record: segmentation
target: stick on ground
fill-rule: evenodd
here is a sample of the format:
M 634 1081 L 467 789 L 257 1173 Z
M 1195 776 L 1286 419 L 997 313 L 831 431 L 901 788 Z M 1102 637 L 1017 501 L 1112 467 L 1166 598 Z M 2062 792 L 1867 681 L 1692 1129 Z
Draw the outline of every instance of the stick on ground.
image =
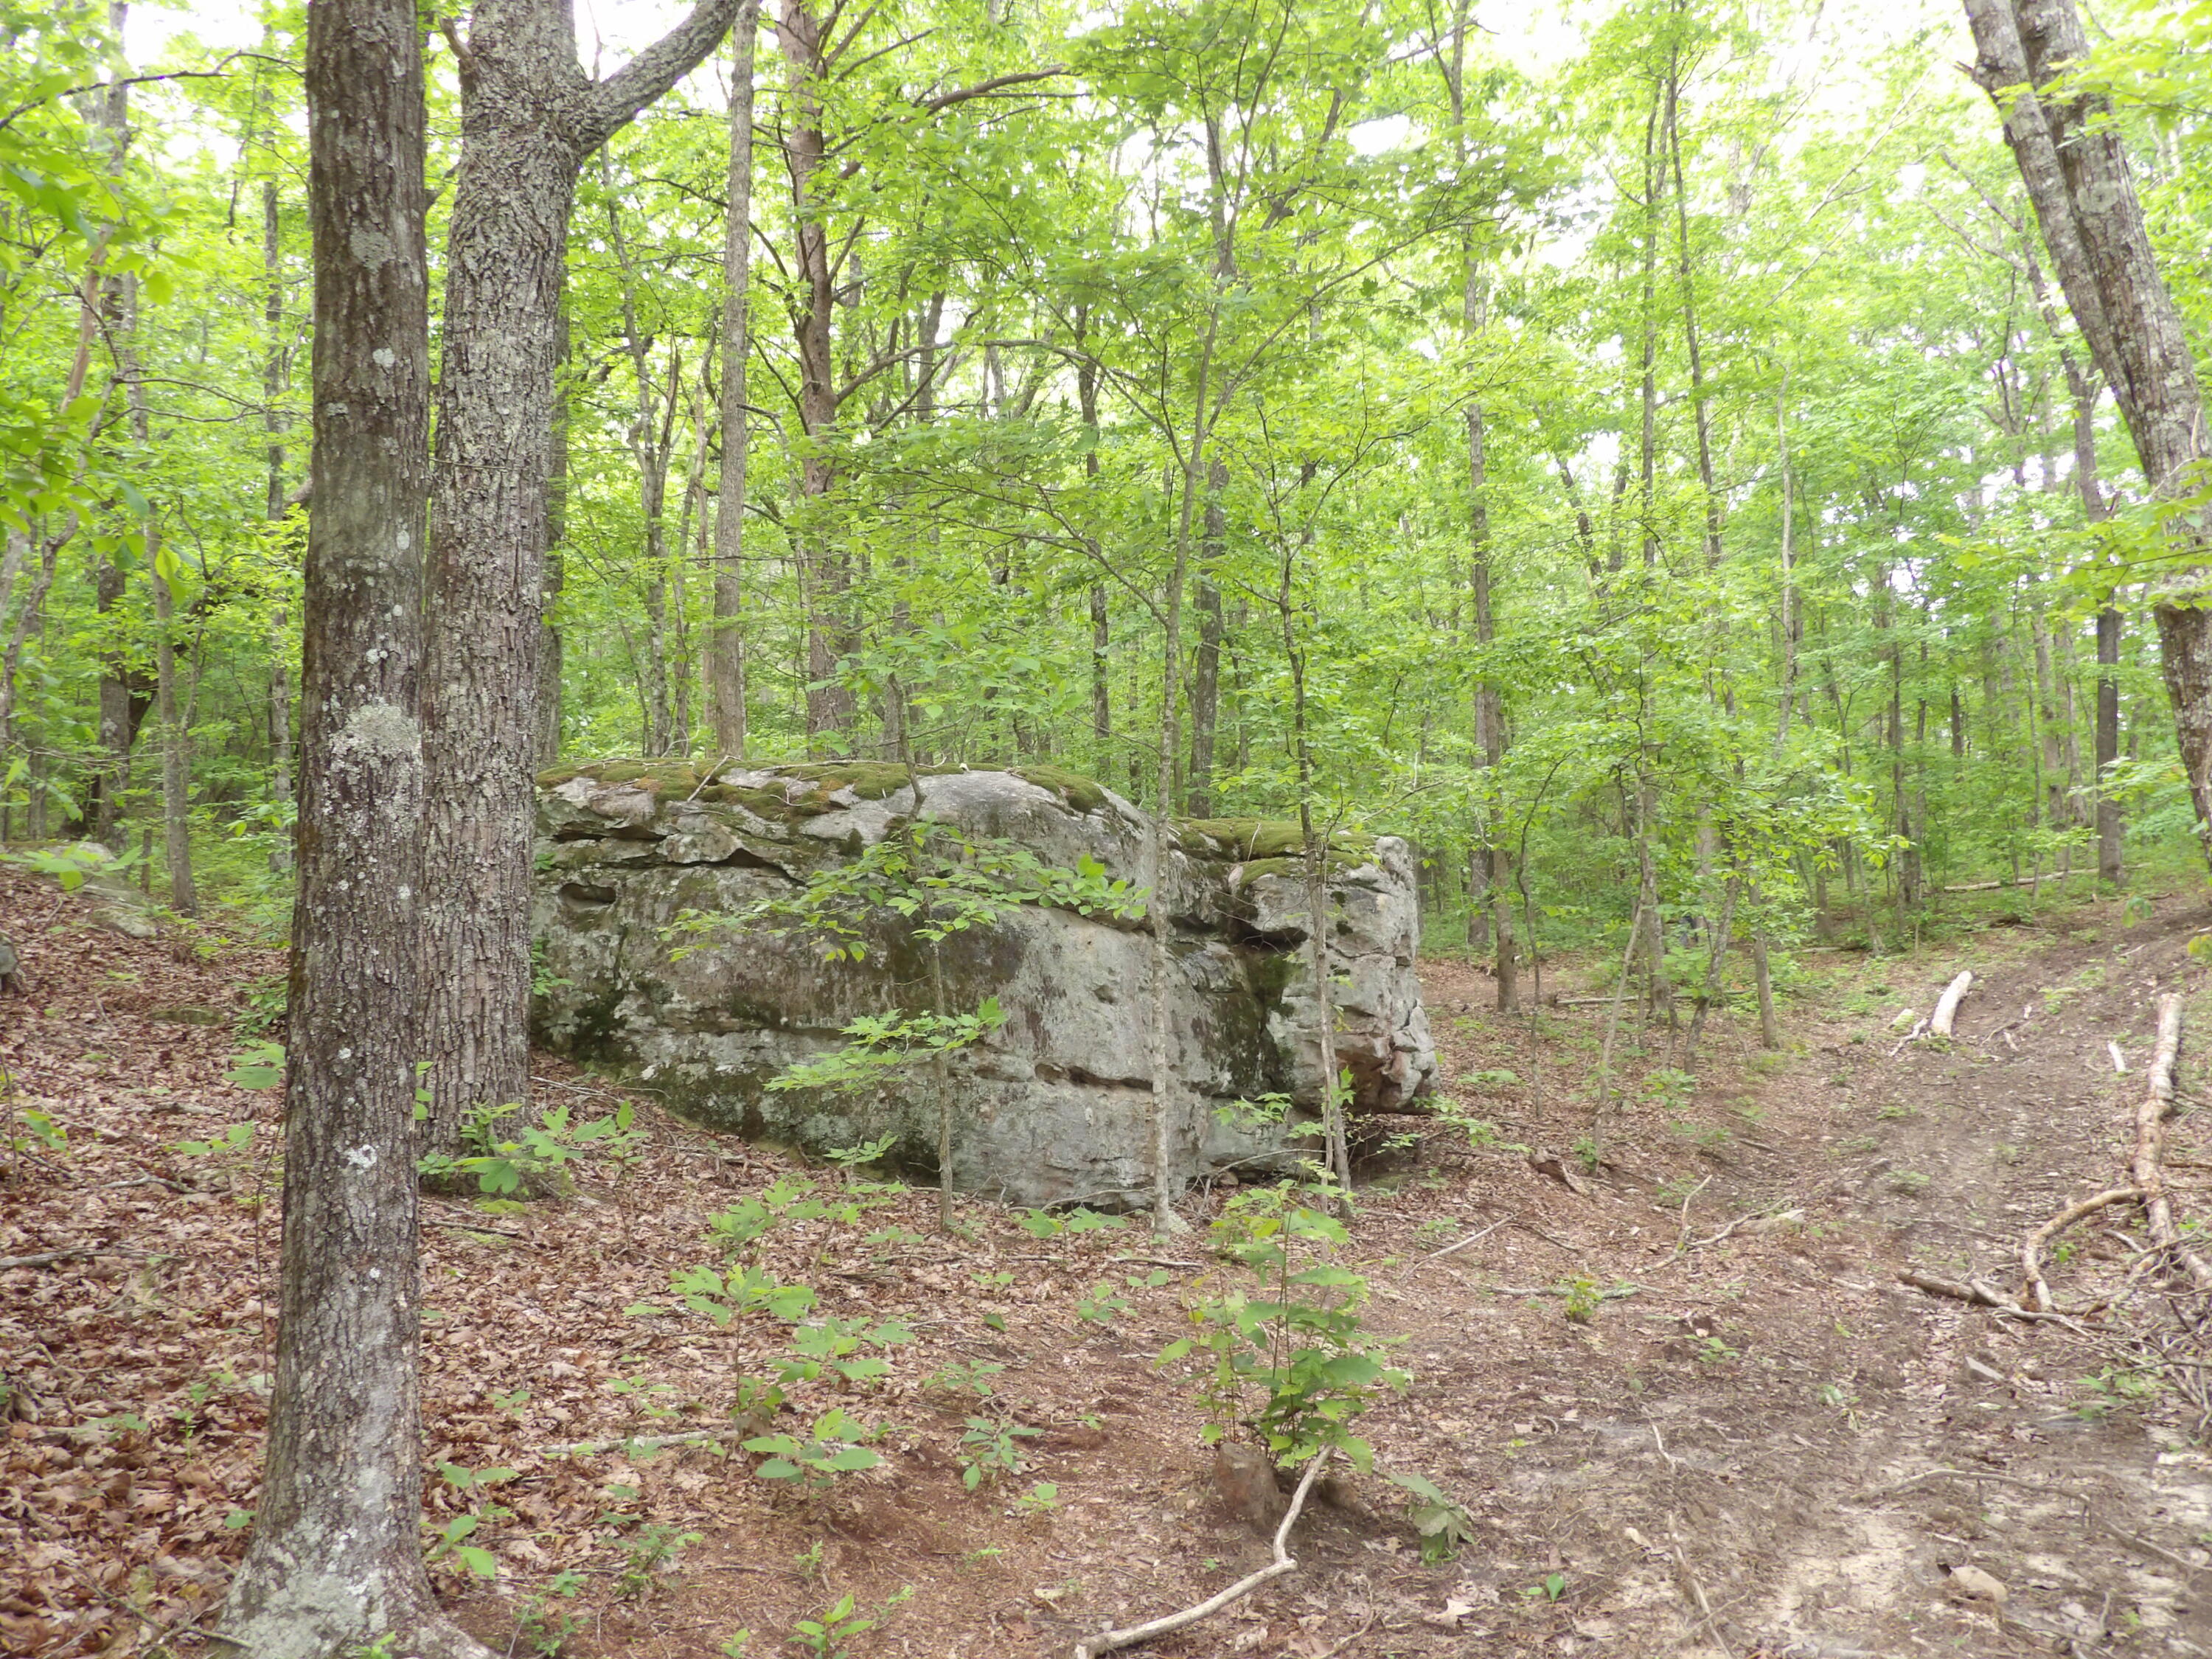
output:
M 1971 970 L 1962 970 L 1947 986 L 1929 1018 L 1929 1030 L 1932 1035 L 1948 1039 L 1953 1036 L 1953 1026 L 1960 1004 L 1973 985 L 1974 976 Z
M 2133 1186 L 2106 1190 L 2067 1207 L 2031 1231 L 2023 1241 L 2021 1255 L 2023 1274 L 2021 1304 L 2038 1312 L 2052 1310 L 2047 1287 L 2040 1271 L 2041 1249 L 2059 1234 L 2087 1217 L 2109 1206 L 2140 1198 L 2141 1191 Z
M 2174 1097 L 2173 1074 L 2182 1033 L 2183 998 L 2169 992 L 2160 998 L 2157 1042 L 2148 1068 L 2148 1086 L 2137 1109 L 2136 1144 L 2130 1174 L 2141 1194 L 2153 1243 L 2186 1269 L 2200 1288 L 2212 1288 L 2212 1267 L 2181 1243 L 2164 1183 L 2165 1121 L 2172 1109 Z
M 1334 1448 L 1325 1448 L 1310 1462 L 1275 1534 L 1271 1563 L 1194 1607 L 1133 1626 L 1105 1632 L 1077 1643 L 1073 1659 L 1098 1659 L 1100 1656 L 1187 1627 L 1234 1602 L 1267 1582 L 1296 1571 L 1298 1564 L 1287 1553 L 1287 1540 L 1323 1467 L 1332 1460 Z

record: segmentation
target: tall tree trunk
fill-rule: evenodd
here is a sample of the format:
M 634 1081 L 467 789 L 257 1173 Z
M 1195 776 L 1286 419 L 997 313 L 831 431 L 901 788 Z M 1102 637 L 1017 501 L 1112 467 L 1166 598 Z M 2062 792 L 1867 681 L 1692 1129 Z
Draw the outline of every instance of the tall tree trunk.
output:
M 416 9 L 407 0 L 321 0 L 308 11 L 307 58 L 314 290 L 313 499 L 306 576 L 299 890 L 293 919 L 280 1314 L 267 1454 L 250 1548 L 228 1593 L 226 1638 L 255 1659 L 319 1659 L 371 1649 L 444 1659 L 486 1659 L 486 1652 L 442 1620 L 420 1561 L 422 1461 L 416 1379 L 419 1333 L 413 1066 L 421 1054 L 422 941 L 416 904 L 424 792 L 416 690 L 420 625 L 417 546 L 425 506 L 428 367 L 422 88 Z
M 1505 748 L 1502 704 L 1497 684 L 1486 674 L 1476 680 L 1474 719 L 1477 762 L 1489 782 L 1489 817 L 1478 863 L 1482 885 L 1477 902 L 1490 911 L 1498 1009 L 1507 1012 L 1517 1009 L 1517 951 L 1510 895 L 1510 856 L 1504 843 L 1495 780 Z M 1486 430 L 1482 407 L 1471 402 L 1466 414 L 1469 495 L 1470 598 L 1476 649 L 1486 650 L 1496 639 L 1492 588 L 1491 539 L 1487 507 Z M 1480 308 L 1476 275 L 1470 268 L 1467 276 L 1468 307 Z
M 2196 364 L 2178 307 L 2156 264 L 2119 131 L 2106 100 L 2053 82 L 2066 67 L 2088 57 L 2087 39 L 2070 0 L 1965 0 L 1977 47 L 1976 79 L 2000 103 L 2006 132 L 2069 305 L 2121 410 L 2154 496 L 2170 499 L 2192 489 L 2194 464 L 2206 458 L 2208 445 Z M 2172 598 L 2154 603 L 2163 672 L 2202 840 L 2212 836 L 2212 617 L 2190 593 L 2204 562 L 2205 536 L 2201 526 L 2178 514 L 2166 532 L 2184 559 L 2166 579 L 2175 585 Z
M 641 700 L 647 713 L 641 751 L 649 758 L 667 755 L 673 738 L 668 665 L 668 600 L 671 566 L 665 522 L 667 480 L 671 466 L 673 428 L 683 375 L 680 342 L 671 342 L 665 400 L 657 411 L 649 341 L 640 326 L 635 271 L 622 224 L 619 199 L 604 148 L 599 155 L 609 241 L 618 278 L 620 312 L 634 381 L 634 412 L 629 441 L 639 481 L 641 516 L 645 530 L 644 588 L 647 650 L 641 667 Z
M 140 692 L 122 636 L 125 625 L 122 612 L 127 588 L 126 573 L 105 549 L 96 555 L 94 602 L 100 625 L 98 738 L 102 760 L 94 780 L 94 837 L 118 855 L 126 849 L 128 836 L 120 822 L 124 799 L 131 786 L 131 756 L 140 717 Z M 128 139 L 128 84 L 116 83 L 96 99 L 97 122 L 112 171 L 119 170 Z M 112 282 L 99 303 L 112 332 L 120 326 L 118 289 Z M 109 0 L 109 27 L 119 38 L 127 9 L 123 0 Z M 94 276 L 88 275 L 88 295 L 97 292 Z
M 198 908 L 189 834 L 189 751 L 179 703 L 175 650 L 173 594 L 167 576 L 159 518 L 150 514 L 144 525 L 145 557 L 155 621 L 156 696 L 160 746 L 164 852 L 171 908 L 182 916 L 196 915 Z M 118 325 L 110 340 L 124 380 L 132 436 L 142 455 L 151 454 L 152 435 L 144 387 L 138 328 L 138 285 L 135 274 L 126 274 L 117 283 Z
M 718 753 L 744 761 L 749 740 L 745 702 L 743 539 L 750 426 L 747 396 L 755 57 L 760 0 L 744 0 L 732 33 L 733 48 L 729 101 L 729 132 L 719 396 L 721 456 L 715 519 L 712 618 L 706 652 L 709 708 Z
M 1710 398 L 1705 375 L 1687 215 L 1686 197 L 1679 121 L 1680 77 L 1674 62 L 1671 58 L 1665 92 L 1665 120 L 1673 179 L 1678 236 L 1678 267 L 1698 452 L 1698 473 L 1704 496 L 1705 543 L 1708 567 L 1718 567 L 1723 550 L 1722 497 L 1716 483 Z
M 806 609 L 806 730 L 811 745 L 836 744 L 856 714 L 852 692 L 835 681 L 852 640 L 848 612 L 850 572 L 830 518 L 836 474 L 831 450 L 837 410 L 833 334 L 836 293 L 823 191 L 829 170 L 821 85 L 826 69 L 822 22 L 805 0 L 784 0 L 778 34 L 790 73 L 781 143 L 791 186 L 797 295 L 792 309 L 799 377 L 799 405 L 803 444 L 799 471 L 800 496 L 793 528 Z
M 182 916 L 198 915 L 190 838 L 188 733 L 179 704 L 174 636 L 174 608 L 171 585 L 156 563 L 161 549 L 159 523 L 149 522 L 147 548 L 156 625 L 157 709 L 160 729 L 164 850 L 171 908 Z
M 2096 659 L 2099 667 L 2096 699 L 2094 752 L 2099 788 L 2096 808 L 2100 879 L 2117 888 L 2124 883 L 2124 827 L 2119 802 L 2106 792 L 2111 781 L 2111 769 L 2118 760 L 2119 703 L 2117 669 L 2120 660 L 2123 626 L 2122 614 L 2108 603 L 2099 611 L 2096 620 Z
M 531 854 L 547 495 L 568 225 L 580 167 L 600 145 L 720 44 L 738 0 L 700 0 L 685 21 L 605 82 L 591 82 L 579 64 L 567 0 L 487 0 L 474 9 L 465 41 L 453 25 L 462 88 L 462 147 L 448 237 L 427 575 L 423 739 L 428 790 L 441 809 L 428 822 L 422 889 L 434 975 L 426 1045 L 431 1103 L 425 1151 L 453 1154 L 469 1107 L 527 1101 Z
M 283 336 L 284 319 L 279 192 L 274 180 L 262 186 L 264 343 L 263 373 L 263 428 L 266 438 L 264 517 L 272 523 L 282 520 L 289 509 L 284 482 L 287 418 L 278 404 L 286 384 L 286 356 Z M 281 601 L 272 608 L 270 624 L 269 735 L 271 759 L 270 794 L 278 805 L 294 805 L 292 770 L 291 647 L 288 606 Z M 269 852 L 269 866 L 273 872 L 289 872 L 294 862 L 293 845 L 289 838 Z
M 1638 483 L 1638 508 L 1645 568 L 1656 567 L 1659 550 L 1656 494 L 1657 386 L 1656 382 L 1657 323 L 1656 295 L 1660 203 L 1665 189 L 1665 169 L 1659 158 L 1658 142 L 1664 107 L 1664 88 L 1656 85 L 1644 138 L 1641 259 Z
M 1203 520 L 1204 529 L 1194 597 L 1199 622 L 1198 636 L 1193 656 L 1190 696 L 1191 755 L 1185 781 L 1184 811 L 1195 818 L 1213 817 L 1217 805 L 1213 787 L 1219 698 L 1219 668 L 1224 634 L 1224 616 L 1218 586 L 1210 574 L 1225 553 L 1227 522 L 1224 495 L 1231 478 L 1226 463 L 1217 457 L 1209 463 Z
M 1091 632 L 1091 722 L 1098 776 L 1107 776 L 1112 739 L 1110 681 L 1110 623 L 1105 583 L 1094 578 L 1087 585 L 1088 611 Z M 1098 368 L 1086 352 L 1079 359 L 1077 380 L 1079 412 L 1088 441 L 1085 454 L 1085 474 L 1094 484 L 1102 467 L 1098 456 Z M 1077 308 L 1077 348 L 1084 352 L 1087 307 Z M 1085 543 L 1094 563 L 1101 562 L 1101 552 L 1095 538 Z

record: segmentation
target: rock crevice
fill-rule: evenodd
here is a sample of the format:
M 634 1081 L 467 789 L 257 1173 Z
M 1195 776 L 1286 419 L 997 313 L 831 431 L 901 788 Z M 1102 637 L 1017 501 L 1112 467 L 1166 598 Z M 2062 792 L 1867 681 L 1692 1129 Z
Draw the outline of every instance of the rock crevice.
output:
M 841 1046 L 840 1029 L 859 1016 L 921 1005 L 929 970 L 919 947 L 888 927 L 862 961 L 831 963 L 805 938 L 738 923 L 672 941 L 665 932 L 684 910 L 734 918 L 878 842 L 915 809 L 904 769 L 866 763 L 748 769 L 611 763 L 544 774 L 539 785 L 537 927 L 543 967 L 532 1017 L 541 1042 L 643 1086 L 701 1124 L 820 1152 L 893 1136 L 893 1158 L 917 1171 L 934 1172 L 937 1102 L 928 1074 L 916 1070 L 863 1095 L 766 1089 L 775 1075 Z M 1138 1202 L 1150 1183 L 1151 940 L 1143 925 L 1023 905 L 943 945 L 943 971 L 954 1011 L 995 996 L 1007 1018 L 990 1038 L 951 1060 L 955 1185 L 1024 1204 Z M 1235 1107 L 1278 1095 L 1310 1114 L 1321 1099 L 1306 896 L 1294 825 L 1206 819 L 1176 824 L 1160 895 L 1175 922 L 1176 1117 L 1170 1136 L 1176 1182 L 1294 1148 L 1283 1125 Z M 1418 933 L 1411 856 L 1404 842 L 1388 836 L 1340 842 L 1330 856 L 1328 943 L 1337 988 L 1336 1063 L 1353 1079 L 1353 1110 L 1401 1110 L 1431 1090 L 1436 1062 L 1413 964 Z M 924 811 L 971 836 L 1009 842 L 1061 868 L 1090 858 L 1113 877 L 1139 880 L 1148 823 L 1139 809 L 1091 781 L 1050 768 L 926 774 Z

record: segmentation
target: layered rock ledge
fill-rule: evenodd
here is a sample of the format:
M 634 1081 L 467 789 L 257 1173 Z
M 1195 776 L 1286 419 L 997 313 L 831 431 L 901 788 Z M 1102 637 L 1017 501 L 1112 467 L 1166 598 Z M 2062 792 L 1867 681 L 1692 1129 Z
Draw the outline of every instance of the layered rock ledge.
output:
M 863 1094 L 766 1089 L 785 1068 L 842 1048 L 842 1029 L 859 1016 L 923 1006 L 930 974 L 920 946 L 886 926 L 861 961 L 826 962 L 819 943 L 738 919 L 764 898 L 795 892 L 816 870 L 860 856 L 915 811 L 905 769 L 870 762 L 750 769 L 606 763 L 540 776 L 536 928 L 542 963 L 533 1020 L 541 1042 L 633 1083 L 702 1125 L 821 1152 L 894 1136 L 893 1158 L 912 1171 L 935 1173 L 938 1099 L 920 1072 Z M 1146 923 L 1025 904 L 942 945 L 947 1007 L 962 1011 L 994 996 L 1007 1017 L 997 1031 L 951 1059 L 954 1186 L 1023 1204 L 1140 1202 L 1150 1181 L 1152 944 Z M 1296 826 L 1261 821 L 1177 822 L 1160 884 L 1174 925 L 1176 1120 L 1170 1126 L 1172 1175 L 1179 1184 L 1221 1168 L 1263 1166 L 1285 1156 L 1287 1129 L 1237 1105 L 1287 1096 L 1292 1123 L 1322 1098 L 1306 894 Z M 1329 950 L 1337 988 L 1336 1060 L 1352 1078 L 1352 1110 L 1401 1110 L 1431 1090 L 1436 1060 L 1413 966 L 1418 933 L 1412 861 L 1405 842 L 1389 836 L 1338 842 L 1329 857 Z M 923 812 L 974 837 L 1008 841 L 1062 868 L 1088 856 L 1113 877 L 1140 883 L 1148 820 L 1137 807 L 1087 778 L 1042 768 L 924 773 Z M 667 930 L 684 911 L 733 918 L 732 924 L 672 938 Z

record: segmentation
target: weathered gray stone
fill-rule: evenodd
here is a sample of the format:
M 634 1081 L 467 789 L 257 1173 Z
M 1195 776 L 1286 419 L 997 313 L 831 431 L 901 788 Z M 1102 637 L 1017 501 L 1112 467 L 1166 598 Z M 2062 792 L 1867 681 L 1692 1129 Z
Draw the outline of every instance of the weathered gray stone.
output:
M 868 1095 L 764 1089 L 786 1067 L 844 1046 L 839 1031 L 857 1016 L 922 1004 L 929 966 L 919 946 L 887 927 L 860 963 L 825 963 L 817 943 L 738 924 L 672 939 L 664 932 L 683 910 L 733 917 L 876 842 L 915 810 L 902 769 L 865 763 L 696 772 L 684 764 L 605 764 L 541 778 L 537 922 L 547 982 L 533 1009 L 541 1041 L 637 1082 L 700 1123 L 820 1152 L 896 1135 L 895 1158 L 914 1170 L 934 1170 L 937 1101 L 919 1069 Z M 1136 1202 L 1150 1182 L 1151 939 L 1145 925 L 1027 905 L 945 943 L 944 969 L 956 1010 L 995 995 L 1008 1017 L 999 1032 L 952 1060 L 955 1185 L 1025 1204 Z M 1176 927 L 1175 1044 L 1180 1119 L 1171 1132 L 1176 1179 L 1283 1154 L 1285 1131 L 1233 1110 L 1235 1103 L 1283 1093 L 1309 1114 L 1321 1098 L 1304 885 L 1293 826 L 1243 820 L 1179 823 L 1161 886 Z M 1400 1109 L 1429 1091 L 1436 1065 L 1413 962 L 1418 933 L 1411 859 L 1403 842 L 1387 837 L 1339 847 L 1331 857 L 1331 945 L 1337 982 L 1337 1061 L 1353 1076 L 1353 1109 Z M 1005 838 L 1062 867 L 1088 856 L 1115 877 L 1140 881 L 1146 817 L 1127 800 L 1072 774 L 1032 769 L 925 775 L 923 811 L 975 837 Z

